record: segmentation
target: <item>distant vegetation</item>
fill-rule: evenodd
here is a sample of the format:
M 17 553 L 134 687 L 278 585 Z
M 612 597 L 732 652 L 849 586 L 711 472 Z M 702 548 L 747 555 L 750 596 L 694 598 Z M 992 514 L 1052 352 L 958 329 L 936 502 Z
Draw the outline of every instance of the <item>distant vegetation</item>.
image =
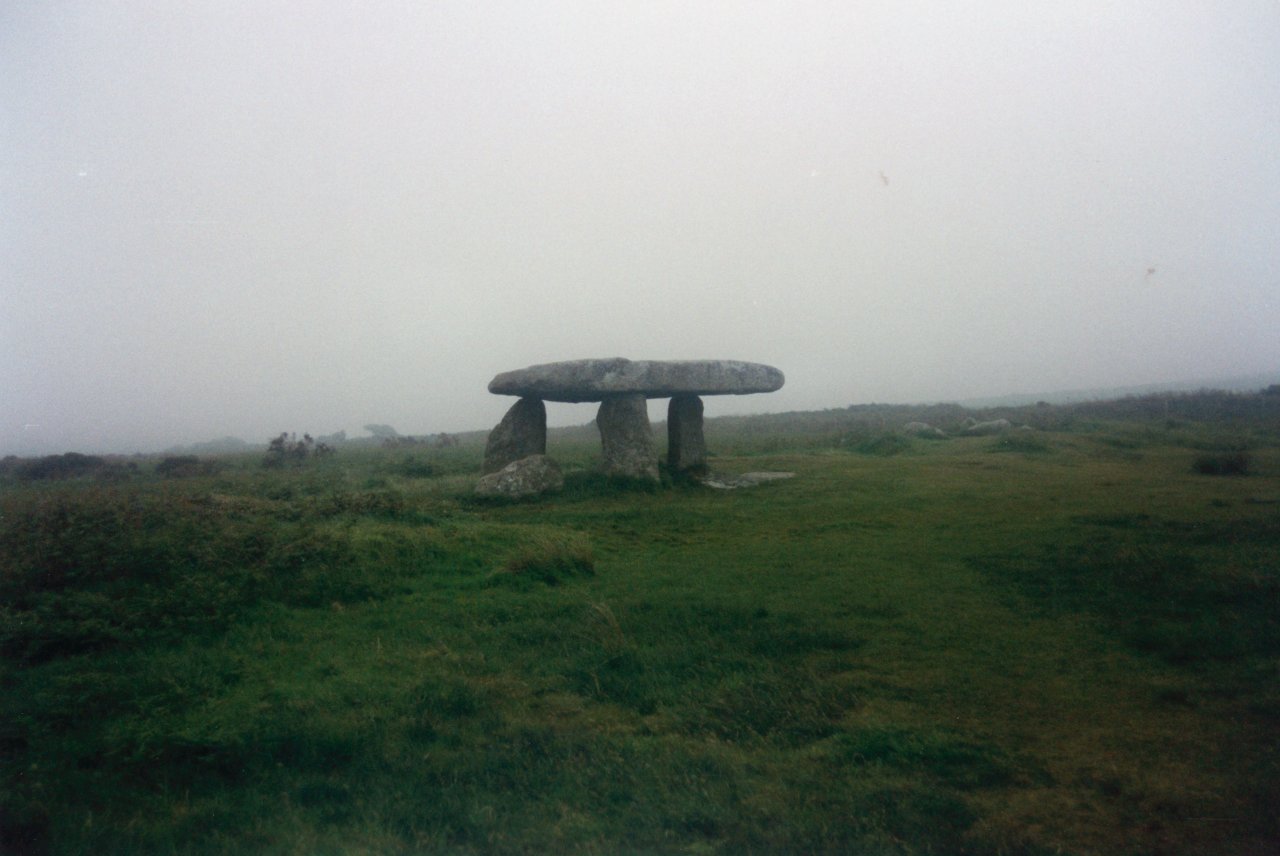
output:
M 216 439 L 184 446 L 176 446 L 166 450 L 168 454 L 179 455 L 183 454 L 200 455 L 226 455 L 237 454 L 252 451 L 253 445 L 244 440 L 236 437 L 228 436 Z
M 1220 443 L 1225 436 L 1247 440 L 1254 433 L 1272 431 L 1280 418 L 1280 395 L 1270 389 L 1257 393 L 1209 391 L 1159 394 L 1103 401 L 1056 405 L 1043 402 L 1034 405 L 969 409 L 956 404 L 912 405 L 867 404 L 829 410 L 708 419 L 709 430 L 731 448 L 758 448 L 799 441 L 817 446 L 852 447 L 887 433 L 897 433 L 909 422 L 925 422 L 951 435 L 960 434 L 966 417 L 981 422 L 1003 419 L 1043 431 L 1069 432 L 1104 428 L 1108 423 L 1124 423 L 1128 430 L 1159 431 L 1165 438 L 1187 444 Z
M 261 444 L 234 455 L 119 460 L 72 454 L 2 462 L 0 475 L 0 852 L 917 853 L 1268 853 L 1280 850 L 1280 683 L 1280 394 L 1205 393 L 1104 402 L 979 410 L 881 405 L 707 421 L 715 471 L 790 470 L 796 478 L 729 492 L 667 478 L 660 487 L 610 480 L 593 471 L 600 447 L 591 425 L 550 431 L 549 448 L 566 471 L 565 491 L 533 502 L 475 499 L 484 433 L 389 446 L 348 442 L 328 456 L 286 434 L 266 468 Z M 1032 429 L 964 437 L 964 421 L 1003 419 Z M 945 440 L 904 433 L 915 420 L 942 428 Z
M 304 434 L 300 441 L 295 435 L 283 432 L 269 442 L 266 455 L 261 463 L 268 468 L 277 468 L 289 465 L 299 466 L 309 459 L 326 457 L 333 453 L 333 448 L 323 442 L 317 442 L 308 434 Z
M 181 455 L 177 456 L 165 456 L 155 467 L 155 474 L 171 478 L 181 478 L 212 475 L 220 469 L 220 464 L 217 460 L 201 459 L 193 455 Z
M 19 459 L 10 455 L 0 465 L 0 473 L 10 474 L 22 481 L 60 480 L 92 477 L 102 480 L 117 480 L 127 477 L 137 471 L 136 463 L 119 459 L 69 452 L 61 455 L 52 455 L 34 459 Z

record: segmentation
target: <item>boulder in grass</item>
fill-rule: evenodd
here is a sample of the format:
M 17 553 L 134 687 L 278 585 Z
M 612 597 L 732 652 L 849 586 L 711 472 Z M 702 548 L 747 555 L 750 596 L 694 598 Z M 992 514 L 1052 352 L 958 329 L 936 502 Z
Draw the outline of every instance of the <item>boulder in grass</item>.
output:
M 476 485 L 475 493 L 480 496 L 519 498 L 560 490 L 564 483 L 563 475 L 558 465 L 546 455 L 532 455 L 508 464 L 496 472 L 483 476 Z
M 965 434 L 973 436 L 984 436 L 1004 433 L 1012 429 L 1012 424 L 1009 420 L 1001 418 L 994 420 L 982 422 L 975 422 L 964 429 Z
M 931 438 L 942 438 L 946 436 L 944 432 L 940 429 L 927 423 L 919 421 L 912 421 L 903 426 L 902 432 L 913 436 Z

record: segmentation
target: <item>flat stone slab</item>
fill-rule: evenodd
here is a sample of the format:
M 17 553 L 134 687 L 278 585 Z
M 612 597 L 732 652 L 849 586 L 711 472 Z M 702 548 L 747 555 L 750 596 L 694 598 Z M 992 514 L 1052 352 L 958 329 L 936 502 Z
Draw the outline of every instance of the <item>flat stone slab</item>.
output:
M 640 394 L 648 398 L 661 398 L 684 394 L 697 395 L 748 394 L 772 392 L 784 386 L 785 378 L 780 370 L 764 364 L 728 360 L 634 361 L 621 358 L 576 360 L 544 364 L 499 374 L 489 383 L 488 390 L 492 393 L 571 403 L 603 400 L 616 395 Z
M 756 486 L 764 483 L 792 478 L 795 476 L 795 472 L 773 471 L 748 472 L 737 476 L 722 476 L 712 475 L 701 480 L 702 484 L 708 487 L 725 490 Z

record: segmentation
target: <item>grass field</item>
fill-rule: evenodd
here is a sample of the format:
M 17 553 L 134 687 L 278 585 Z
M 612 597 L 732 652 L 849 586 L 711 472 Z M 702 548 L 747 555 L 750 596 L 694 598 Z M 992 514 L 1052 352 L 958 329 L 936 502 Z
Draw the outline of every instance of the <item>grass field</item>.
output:
M 1280 848 L 1280 426 L 1079 419 L 1050 430 L 938 441 L 764 428 L 735 419 L 707 425 L 716 471 L 787 470 L 796 478 L 731 492 L 676 482 L 653 489 L 592 476 L 590 440 L 551 441 L 569 471 L 565 492 L 532 502 L 474 500 L 480 449 L 344 452 L 298 469 L 264 470 L 255 458 L 229 461 L 220 472 L 166 480 L 143 470 L 121 481 L 6 482 L 0 495 L 1 839 L 3 852 L 124 853 L 1273 853 Z M 1247 453 L 1247 475 L 1214 475 L 1198 458 Z

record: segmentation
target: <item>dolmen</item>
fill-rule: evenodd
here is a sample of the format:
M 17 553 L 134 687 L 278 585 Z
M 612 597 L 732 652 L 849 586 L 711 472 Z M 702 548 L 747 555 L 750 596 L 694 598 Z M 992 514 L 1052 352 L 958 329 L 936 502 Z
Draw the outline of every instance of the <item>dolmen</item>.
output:
M 602 467 L 607 474 L 658 480 L 658 458 L 647 411 L 647 398 L 668 398 L 668 466 L 673 473 L 704 473 L 707 468 L 702 396 L 764 393 L 779 390 L 786 380 L 780 370 L 763 364 L 726 360 L 642 361 L 615 358 L 575 360 L 537 365 L 496 375 L 487 387 L 490 392 L 519 398 L 489 435 L 484 460 L 485 474 L 495 473 L 521 460 L 546 454 L 546 402 L 600 402 L 596 421 L 602 444 Z

